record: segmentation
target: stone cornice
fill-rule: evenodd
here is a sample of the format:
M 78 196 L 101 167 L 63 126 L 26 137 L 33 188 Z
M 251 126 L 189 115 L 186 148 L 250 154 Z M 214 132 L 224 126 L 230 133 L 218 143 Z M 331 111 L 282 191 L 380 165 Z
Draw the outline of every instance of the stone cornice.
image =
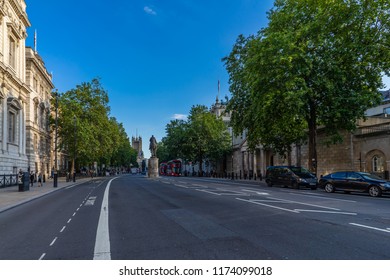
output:
M 30 62 L 39 70 L 41 77 L 43 77 L 53 90 L 54 87 L 54 84 L 52 83 L 51 76 L 47 71 L 47 70 L 41 57 L 36 53 L 30 47 L 26 47 L 26 61 L 29 62 Z
M 27 14 L 25 11 L 18 2 L 19 1 L 13 0 L 8 0 L 10 4 L 19 18 L 23 23 L 26 27 L 30 27 L 31 25 L 30 20 L 29 22 Z M 3 2 L 4 4 L 4 1 Z
M 16 77 L 14 71 L 8 67 L 5 67 L 1 62 L 0 65 L 0 71 L 1 77 L 0 75 L 1 81 L 1 87 L 4 87 L 5 85 L 5 79 L 7 79 L 12 83 L 19 89 L 19 94 L 22 90 L 25 93 L 29 93 L 30 91 L 26 84 L 22 82 L 19 78 Z

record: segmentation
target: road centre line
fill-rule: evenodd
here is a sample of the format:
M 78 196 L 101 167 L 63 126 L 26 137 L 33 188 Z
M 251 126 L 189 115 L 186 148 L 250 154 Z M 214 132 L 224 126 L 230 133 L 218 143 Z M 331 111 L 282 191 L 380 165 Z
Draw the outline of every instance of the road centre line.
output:
M 50 246 L 54 245 L 55 241 L 56 243 L 57 238 L 56 236 L 50 244 Z
M 280 207 L 275 206 L 262 203 L 256 202 L 258 201 L 248 200 L 239 198 L 235 198 L 238 200 L 251 203 L 264 206 L 277 209 L 289 212 L 297 213 L 301 213 L 300 212 L 293 210 Z
M 62 226 L 64 227 L 60 230 L 60 234 L 61 233 L 65 230 L 66 226 Z
M 45 257 L 46 253 L 43 253 L 39 259 L 40 260 L 41 260 Z
M 66 222 L 69 223 L 70 223 L 72 219 L 71 218 Z
M 355 223 L 350 223 L 348 224 L 352 225 L 365 228 L 371 229 L 384 232 L 390 233 L 390 230 L 388 229 L 383 229 L 369 226 Z

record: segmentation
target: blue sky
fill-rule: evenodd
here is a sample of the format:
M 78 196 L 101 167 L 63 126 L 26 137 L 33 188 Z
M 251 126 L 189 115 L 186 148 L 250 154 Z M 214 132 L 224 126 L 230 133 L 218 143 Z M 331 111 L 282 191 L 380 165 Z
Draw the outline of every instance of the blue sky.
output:
M 28 30 L 27 46 L 34 46 L 34 31 L 37 30 L 37 49 L 45 63 L 47 70 L 53 74 L 53 83 L 60 92 L 64 92 L 83 82 L 88 82 L 100 76 L 102 85 L 109 93 L 111 113 L 119 122 L 123 123 L 129 137 L 138 135 L 143 137 L 143 148 L 145 156 L 149 156 L 148 141 L 152 134 L 160 141 L 165 135 L 165 126 L 175 117 L 188 114 L 191 106 L 199 104 L 209 106 L 214 103 L 218 92 L 218 79 L 221 85 L 220 98 L 228 94 L 228 76 L 221 59 L 229 54 L 236 39 L 239 34 L 249 35 L 254 34 L 267 24 L 266 12 L 273 6 L 273 0 L 110 0 L 92 0 L 40 1 L 26 0 L 28 16 L 32 26 Z

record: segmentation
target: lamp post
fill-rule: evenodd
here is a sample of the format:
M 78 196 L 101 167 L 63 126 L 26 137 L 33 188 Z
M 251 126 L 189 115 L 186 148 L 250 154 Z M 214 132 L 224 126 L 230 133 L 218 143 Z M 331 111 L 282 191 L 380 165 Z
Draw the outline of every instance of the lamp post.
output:
M 75 163 L 76 157 L 76 145 L 77 141 L 76 143 L 77 137 L 77 120 L 75 115 L 73 119 L 74 121 L 74 145 L 73 162 L 73 182 L 76 182 L 76 167 L 75 165 L 76 161 Z
M 57 147 L 58 129 L 58 93 L 56 89 L 55 94 L 55 164 L 53 178 L 53 186 L 55 189 L 58 185 L 58 175 L 57 156 Z

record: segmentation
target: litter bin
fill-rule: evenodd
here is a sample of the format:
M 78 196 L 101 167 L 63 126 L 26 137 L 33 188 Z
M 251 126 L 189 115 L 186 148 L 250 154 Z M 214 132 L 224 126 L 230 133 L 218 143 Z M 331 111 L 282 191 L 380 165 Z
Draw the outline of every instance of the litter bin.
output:
M 28 191 L 29 189 L 30 180 L 29 179 L 29 172 L 24 172 L 20 174 L 19 175 L 18 179 L 19 187 L 19 192 Z

